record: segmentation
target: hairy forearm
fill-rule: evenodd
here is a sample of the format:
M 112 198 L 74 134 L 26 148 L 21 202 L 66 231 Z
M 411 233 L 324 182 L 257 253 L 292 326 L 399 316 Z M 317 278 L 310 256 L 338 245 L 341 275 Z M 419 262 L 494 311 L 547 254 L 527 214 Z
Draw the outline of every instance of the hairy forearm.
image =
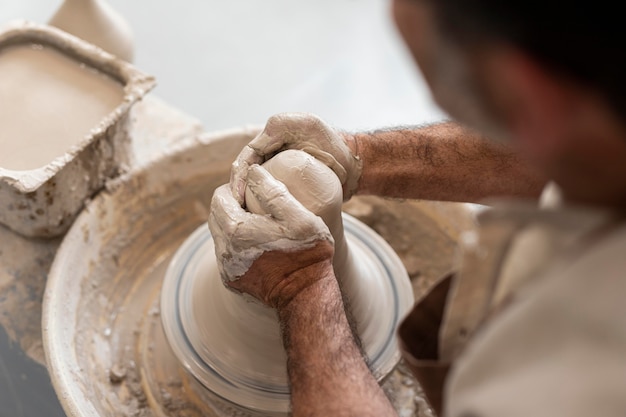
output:
M 369 370 L 354 338 L 346 316 L 338 284 L 332 272 L 332 267 L 323 269 L 308 269 L 300 273 L 323 273 L 324 277 L 301 292 L 285 306 L 278 309 L 288 361 L 288 370 L 291 386 L 292 408 L 293 416 L 375 416 L 379 417 L 396 416 L 395 411 Z
M 536 198 L 547 181 L 524 161 L 506 144 L 489 140 L 455 123 L 449 122 L 422 127 L 354 134 L 349 140 L 350 146 L 363 161 L 363 171 L 356 194 L 369 194 L 401 198 L 410 198 L 449 201 L 479 202 L 485 198 L 502 197 L 513 197 Z

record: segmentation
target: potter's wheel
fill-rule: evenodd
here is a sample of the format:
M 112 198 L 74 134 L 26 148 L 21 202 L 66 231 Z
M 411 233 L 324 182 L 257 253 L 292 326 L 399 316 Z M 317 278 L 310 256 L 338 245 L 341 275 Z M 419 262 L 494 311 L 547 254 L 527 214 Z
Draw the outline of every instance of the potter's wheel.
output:
M 46 357 L 53 385 L 68 416 L 113 416 L 126 415 L 157 416 L 235 416 L 237 412 L 226 400 L 216 412 L 206 404 L 216 400 L 178 360 L 166 341 L 161 324 L 159 301 L 164 274 L 175 252 L 191 233 L 206 222 L 211 194 L 215 187 L 228 181 L 230 162 L 256 132 L 236 130 L 203 137 L 184 144 L 175 152 L 111 184 L 91 202 L 74 223 L 60 247 L 49 275 L 44 301 L 43 324 Z M 449 233 L 450 224 L 445 224 L 429 214 L 418 205 L 385 202 L 381 200 L 355 199 L 354 212 L 361 213 L 358 217 L 384 226 L 383 232 L 415 277 L 421 276 L 413 285 L 426 285 L 450 267 L 456 237 Z M 390 374 L 383 386 L 402 415 L 417 415 L 415 398 L 418 391 L 412 378 L 399 369 Z M 414 213 L 414 217 L 394 214 L 396 209 Z M 402 235 L 407 230 L 413 231 L 409 237 Z

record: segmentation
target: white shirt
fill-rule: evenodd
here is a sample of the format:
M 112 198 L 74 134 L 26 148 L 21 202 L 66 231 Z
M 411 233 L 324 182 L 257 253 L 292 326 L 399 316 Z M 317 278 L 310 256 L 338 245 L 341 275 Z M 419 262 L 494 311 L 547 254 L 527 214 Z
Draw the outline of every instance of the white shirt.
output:
M 564 226 L 555 230 L 532 226 L 523 230 L 536 235 L 516 247 L 515 240 L 502 267 L 505 276 L 508 265 L 520 265 L 525 272 L 500 282 L 491 303 L 498 311 L 479 327 L 457 358 L 447 380 L 445 396 L 446 417 L 626 417 L 626 224 L 615 224 L 597 233 L 574 239 L 567 238 L 570 232 L 580 229 L 574 220 L 571 227 Z M 581 213 L 581 226 L 605 214 Z M 553 209 L 553 214 L 566 216 L 567 209 Z

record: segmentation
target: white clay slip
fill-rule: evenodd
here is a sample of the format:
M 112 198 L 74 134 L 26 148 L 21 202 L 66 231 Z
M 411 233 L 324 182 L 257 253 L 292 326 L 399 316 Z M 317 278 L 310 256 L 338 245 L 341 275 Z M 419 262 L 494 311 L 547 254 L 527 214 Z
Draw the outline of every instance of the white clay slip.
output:
M 40 168 L 61 156 L 70 148 L 77 145 L 102 119 L 113 111 L 122 102 L 124 91 L 119 82 L 52 49 L 37 45 L 20 45 L 0 50 L 0 99 L 3 104 L 0 116 L 0 167 L 10 170 L 20 171 Z

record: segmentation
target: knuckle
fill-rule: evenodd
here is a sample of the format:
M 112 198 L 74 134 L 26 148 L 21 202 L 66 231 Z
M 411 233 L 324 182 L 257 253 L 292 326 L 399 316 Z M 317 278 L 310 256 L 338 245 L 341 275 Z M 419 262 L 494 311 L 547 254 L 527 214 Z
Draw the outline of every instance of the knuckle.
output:
M 239 158 L 237 159 L 231 163 L 231 172 L 236 175 L 240 170 L 241 164 L 241 160 L 240 162 Z
M 280 113 L 270 116 L 268 119 L 264 130 L 269 136 L 277 129 L 282 127 L 290 118 L 290 113 Z

